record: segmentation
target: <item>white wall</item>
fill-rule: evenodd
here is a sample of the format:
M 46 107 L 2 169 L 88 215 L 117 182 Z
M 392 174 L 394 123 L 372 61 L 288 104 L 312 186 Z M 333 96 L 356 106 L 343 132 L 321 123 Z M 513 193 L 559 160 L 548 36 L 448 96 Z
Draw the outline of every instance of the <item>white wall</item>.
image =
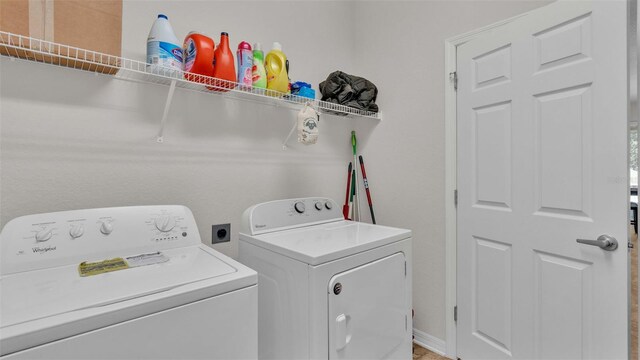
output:
M 320 125 L 320 143 L 316 146 L 297 145 L 294 137 L 289 151 L 281 151 L 281 143 L 289 132 L 296 113 L 288 109 L 265 106 L 180 90 L 176 92 L 163 145 L 156 143 L 155 138 L 168 88 L 163 86 L 143 85 L 66 69 L 3 59 L 0 64 L 1 133 L 1 225 L 19 215 L 70 209 L 143 204 L 183 203 L 194 211 L 204 242 L 211 242 L 211 224 L 231 223 L 233 242 L 213 246 L 232 257 L 236 257 L 238 222 L 244 209 L 255 203 L 280 198 L 311 196 L 327 196 L 342 200 L 347 164 L 350 158 L 350 132 L 354 126 L 368 133 L 375 125 L 374 121 L 323 116 Z M 352 5 L 348 3 L 233 2 L 125 1 L 123 9 L 123 56 L 144 61 L 147 34 L 158 12 L 167 14 L 179 39 L 192 29 L 211 34 L 217 43 L 222 30 L 229 32 L 233 48 L 242 40 L 262 42 L 264 50 L 269 50 L 273 41 L 281 42 L 290 59 L 292 78 L 317 84 L 336 68 L 351 72 L 353 55 L 350 36 Z
M 380 89 L 378 103 L 384 115 L 384 121 L 376 127 L 363 150 L 372 166 L 367 172 L 375 192 L 376 214 L 385 224 L 412 229 L 414 235 L 413 250 L 413 303 L 416 312 L 413 328 L 445 341 L 445 311 L 453 311 L 445 308 L 445 233 L 444 172 L 445 168 L 444 95 L 445 84 L 444 67 L 444 41 L 448 38 L 505 19 L 548 3 L 541 1 L 512 1 L 485 1 L 357 2 L 356 9 L 355 66 L 359 74 L 372 80 Z
M 213 247 L 231 256 L 236 257 L 238 222 L 242 211 L 253 203 L 279 198 L 321 195 L 332 197 L 341 203 L 346 183 L 345 174 L 350 155 L 350 130 L 356 129 L 367 167 L 378 222 L 414 230 L 414 288 L 415 328 L 444 340 L 444 173 L 443 42 L 446 38 L 539 6 L 541 2 L 500 1 L 368 2 L 241 2 L 125 1 L 123 11 L 123 56 L 143 60 L 147 33 L 157 13 L 167 13 L 179 39 L 192 29 L 212 35 L 217 43 L 220 31 L 228 31 L 233 45 L 243 40 L 261 42 L 267 51 L 272 41 L 280 41 L 290 59 L 293 78 L 317 84 L 336 69 L 370 78 L 380 89 L 378 102 L 384 117 L 383 122 L 322 116 L 320 144 L 308 148 L 293 142 L 290 151 L 282 152 L 280 144 L 289 131 L 296 112 L 178 90 L 171 110 L 164 145 L 154 141 L 168 88 L 115 80 L 104 76 L 0 58 L 0 226 L 15 217 L 27 214 L 81 208 L 166 203 L 185 204 L 193 210 L 205 244 L 211 240 L 210 224 L 232 223 L 232 242 Z

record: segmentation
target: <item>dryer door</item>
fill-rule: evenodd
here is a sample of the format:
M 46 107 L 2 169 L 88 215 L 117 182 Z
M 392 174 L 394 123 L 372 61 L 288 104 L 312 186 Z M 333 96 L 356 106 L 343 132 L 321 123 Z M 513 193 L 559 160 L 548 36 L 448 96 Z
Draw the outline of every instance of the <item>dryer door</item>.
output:
M 336 275 L 331 278 L 328 286 L 329 322 L 329 359 L 391 359 L 400 358 L 407 359 L 411 357 L 409 315 L 411 311 L 407 306 L 408 287 L 405 266 L 405 254 L 397 253 Z

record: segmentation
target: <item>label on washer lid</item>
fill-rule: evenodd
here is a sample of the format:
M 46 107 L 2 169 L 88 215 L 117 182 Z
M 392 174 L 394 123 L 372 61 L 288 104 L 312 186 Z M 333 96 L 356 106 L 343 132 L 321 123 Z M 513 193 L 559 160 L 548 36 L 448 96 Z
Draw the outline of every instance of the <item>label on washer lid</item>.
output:
M 79 264 L 78 269 L 79 273 L 81 277 L 91 276 L 109 272 L 121 270 L 129 268 L 129 266 L 126 261 L 122 258 L 114 258 L 96 262 L 83 262 Z
M 169 260 L 165 255 L 158 251 L 159 252 L 138 255 L 125 258 L 127 263 L 128 263 L 129 267 L 136 267 L 154 264 L 163 263 Z
M 116 258 L 95 262 L 83 262 L 78 266 L 78 270 L 81 277 L 91 276 L 114 271 L 143 266 L 167 262 L 170 259 L 159 251 L 154 253 L 143 254 L 122 258 Z

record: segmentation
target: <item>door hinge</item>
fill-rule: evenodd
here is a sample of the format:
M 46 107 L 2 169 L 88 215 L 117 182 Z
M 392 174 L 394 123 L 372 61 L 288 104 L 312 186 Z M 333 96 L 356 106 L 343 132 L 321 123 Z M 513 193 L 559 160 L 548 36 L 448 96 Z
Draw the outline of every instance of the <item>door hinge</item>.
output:
M 407 263 L 405 260 L 404 267 L 404 273 L 406 279 L 407 273 Z
M 455 70 L 454 72 L 450 72 L 449 75 L 450 81 L 453 83 L 454 89 L 456 92 L 458 88 L 458 78 L 457 73 Z
M 454 191 L 454 205 L 457 209 L 458 201 L 458 191 L 456 188 Z
M 454 306 L 454 322 L 457 322 L 457 306 Z

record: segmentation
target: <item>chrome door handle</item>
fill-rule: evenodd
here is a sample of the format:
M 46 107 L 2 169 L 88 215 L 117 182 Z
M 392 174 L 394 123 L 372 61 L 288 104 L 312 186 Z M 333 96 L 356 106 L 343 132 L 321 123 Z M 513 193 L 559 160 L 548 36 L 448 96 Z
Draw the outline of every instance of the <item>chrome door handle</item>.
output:
M 575 240 L 579 243 L 595 246 L 597 246 L 604 250 L 608 251 L 612 251 L 618 249 L 618 243 L 615 238 L 608 235 L 600 235 L 596 240 L 579 239 Z

